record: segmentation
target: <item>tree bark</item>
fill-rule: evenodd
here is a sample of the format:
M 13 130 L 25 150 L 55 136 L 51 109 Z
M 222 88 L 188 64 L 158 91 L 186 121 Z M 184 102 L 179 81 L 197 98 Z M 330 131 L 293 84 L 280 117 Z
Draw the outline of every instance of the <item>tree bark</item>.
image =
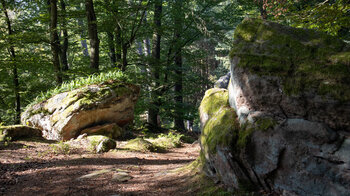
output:
M 175 116 L 175 126 L 176 128 L 181 130 L 185 130 L 184 122 L 183 117 L 183 97 L 182 93 L 183 87 L 182 81 L 183 83 L 182 58 L 182 42 L 181 35 L 183 28 L 183 21 L 184 19 L 182 7 L 182 1 L 184 0 L 177 0 L 174 7 L 175 9 L 174 22 L 175 28 L 174 32 L 175 48 L 175 60 L 174 58 L 175 66 Z
M 68 62 L 67 52 L 68 50 L 68 35 L 67 26 L 66 9 L 66 5 L 64 0 L 60 0 L 62 12 L 62 17 L 63 39 L 63 43 L 61 53 L 61 57 L 62 69 L 63 71 L 67 71 L 69 69 Z
M 6 19 L 8 33 L 9 37 L 10 47 L 9 49 L 11 57 L 12 64 L 13 78 L 14 90 L 15 100 L 14 104 L 16 109 L 16 113 L 14 118 L 15 124 L 19 124 L 20 123 L 21 107 L 20 97 L 19 90 L 19 80 L 17 67 L 15 50 L 13 45 L 12 44 L 11 36 L 13 33 L 11 23 L 7 10 L 6 2 L 4 0 L 0 0 L 3 7 L 3 11 L 5 16 L 5 21 Z
M 109 55 L 110 59 L 111 67 L 115 67 L 116 65 L 116 53 L 115 49 L 114 34 L 113 32 L 108 31 L 107 34 L 108 39 Z
M 93 0 L 85 0 L 86 13 L 87 17 L 88 25 L 88 31 L 90 42 L 90 68 L 97 72 L 99 69 L 99 42 L 97 28 L 97 24 L 96 17 L 94 9 Z
M 152 44 L 152 59 L 150 64 L 152 77 L 154 80 L 154 86 L 151 90 L 151 101 L 148 116 L 148 123 L 149 123 L 154 126 L 159 126 L 158 121 L 159 105 L 160 107 L 161 102 L 159 98 L 159 96 L 160 96 L 158 87 L 160 86 L 159 79 L 160 79 L 159 75 L 160 65 L 161 39 L 161 30 L 162 8 L 162 0 L 156 0 L 154 7 L 154 30 Z
M 261 19 L 267 20 L 265 19 L 267 19 L 267 14 L 266 5 L 264 5 L 264 0 L 259 0 L 258 3 L 260 14 Z
M 56 76 L 56 82 L 59 84 L 63 83 L 62 82 L 62 76 L 60 64 L 59 59 L 60 48 L 60 44 L 58 35 L 57 30 L 57 0 L 50 0 L 50 38 L 51 50 L 53 57 L 53 63 Z
M 115 30 L 116 39 L 115 37 L 116 47 L 116 57 L 117 67 L 121 68 L 122 52 L 122 42 L 121 33 L 121 29 L 119 25 L 118 24 Z
M 122 59 L 122 64 L 121 69 L 123 72 L 126 71 L 127 63 L 128 65 L 127 61 L 127 57 L 128 49 L 129 48 L 128 44 L 124 43 L 122 46 L 122 54 L 123 52 Z

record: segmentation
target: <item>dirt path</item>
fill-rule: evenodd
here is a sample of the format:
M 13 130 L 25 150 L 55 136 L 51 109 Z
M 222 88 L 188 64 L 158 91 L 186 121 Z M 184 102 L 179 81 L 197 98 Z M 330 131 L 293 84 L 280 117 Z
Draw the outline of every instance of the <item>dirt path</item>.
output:
M 0 149 L 0 195 L 104 195 L 108 196 L 117 195 L 193 195 L 194 193 L 184 187 L 188 186 L 186 179 L 189 174 L 185 172 L 174 172 L 175 168 L 179 168 L 197 159 L 199 152 L 199 144 L 185 144 L 180 148 L 171 149 L 164 153 L 146 153 L 122 151 L 118 150 L 102 154 L 94 154 L 82 151 L 75 151 L 68 155 L 61 154 L 57 155 L 53 153 L 49 143 L 45 142 L 38 142 L 20 141 L 11 143 L 7 146 Z M 112 179 L 120 174 L 127 179 Z

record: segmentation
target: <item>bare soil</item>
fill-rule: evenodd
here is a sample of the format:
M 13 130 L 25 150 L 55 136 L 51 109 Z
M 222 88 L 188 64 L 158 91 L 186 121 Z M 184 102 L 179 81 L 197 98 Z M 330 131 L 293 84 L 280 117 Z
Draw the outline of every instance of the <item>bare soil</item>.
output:
M 195 195 L 198 190 L 189 188 L 188 180 L 193 173 L 183 170 L 176 170 L 195 160 L 199 155 L 199 144 L 184 144 L 179 148 L 170 149 L 164 153 L 153 153 L 149 152 L 145 153 L 116 150 L 101 154 L 95 154 L 88 151 L 76 149 L 70 149 L 70 154 L 60 153 L 54 153 L 51 146 L 52 142 L 44 140 L 30 141 L 18 141 L 12 142 L 7 145 L 0 145 L 0 195 L 104 195 L 108 196 L 117 195 Z M 112 180 L 113 175 L 118 171 L 122 171 L 132 178 L 123 182 L 116 180 Z M 79 179 L 80 177 L 103 169 L 107 169 L 105 173 L 91 178 Z

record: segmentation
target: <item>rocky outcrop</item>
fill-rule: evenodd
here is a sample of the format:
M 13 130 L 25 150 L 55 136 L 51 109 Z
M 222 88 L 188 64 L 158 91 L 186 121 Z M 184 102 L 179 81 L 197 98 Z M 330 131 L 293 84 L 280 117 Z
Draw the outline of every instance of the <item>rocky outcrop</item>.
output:
M 82 88 L 71 91 L 58 94 L 47 100 L 30 107 L 23 113 L 21 119 L 23 124 L 29 125 L 41 129 L 45 138 L 56 140 L 68 140 L 77 137 L 84 130 L 84 132 L 102 132 L 107 130 L 103 128 L 111 128 L 113 137 L 119 134 L 115 126 L 123 127 L 134 119 L 134 106 L 138 97 L 139 91 L 139 87 L 129 84 L 123 83 L 116 81 L 110 81 L 97 85 L 89 85 Z M 102 129 L 97 130 L 101 124 Z M 115 123 L 115 125 L 110 126 L 107 124 L 112 124 Z M 95 129 L 88 129 L 95 126 Z
M 0 126 L 0 141 L 2 141 L 6 139 L 9 140 L 16 140 L 21 138 L 40 137 L 42 136 L 42 134 L 41 130 L 31 127 L 23 125 L 14 125 L 10 126 Z
M 205 162 L 205 172 L 233 189 L 254 190 L 263 190 L 285 195 L 350 195 L 350 47 L 343 41 L 327 35 L 309 30 L 291 28 L 274 23 L 256 19 L 246 19 L 236 28 L 234 45 L 230 55 L 231 61 L 231 80 L 228 87 L 229 103 L 216 106 L 212 115 L 208 115 L 200 109 L 203 128 L 201 138 L 202 155 Z M 200 108 L 205 108 L 209 106 L 205 100 L 209 98 L 210 93 L 206 93 Z

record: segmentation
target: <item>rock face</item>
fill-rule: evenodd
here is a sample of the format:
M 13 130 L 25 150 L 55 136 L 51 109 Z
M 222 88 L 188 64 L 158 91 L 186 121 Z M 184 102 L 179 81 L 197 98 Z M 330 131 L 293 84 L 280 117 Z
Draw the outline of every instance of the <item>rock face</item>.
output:
M 77 137 L 82 131 L 88 129 L 87 132 L 98 132 L 105 129 L 96 130 L 96 129 L 109 127 L 111 131 L 116 131 L 115 126 L 119 126 L 122 127 L 134 119 L 134 108 L 139 92 L 139 87 L 136 86 L 115 81 L 111 81 L 96 85 L 91 85 L 68 92 L 58 94 L 47 100 L 28 108 L 22 115 L 21 119 L 22 123 L 28 125 L 36 127 L 43 131 L 43 136 L 48 139 L 59 140 L 66 140 Z M 107 124 L 115 124 L 111 127 Z M 119 134 L 114 132 L 110 134 Z
M 220 79 L 216 81 L 214 85 L 215 88 L 222 88 L 227 89 L 228 85 L 230 80 L 231 74 L 229 71 L 227 74 L 219 78 Z
M 229 104 L 218 105 L 214 111 L 214 115 L 207 115 L 201 110 L 202 129 L 201 142 L 203 158 L 205 162 L 205 170 L 208 175 L 216 178 L 233 189 L 256 190 L 263 190 L 285 195 L 350 195 L 350 45 L 333 37 L 309 30 L 290 28 L 275 23 L 254 19 L 246 19 L 236 28 L 234 45 L 230 55 L 231 59 L 231 80 L 228 87 L 229 99 Z M 201 103 L 201 108 L 208 107 L 209 92 Z

